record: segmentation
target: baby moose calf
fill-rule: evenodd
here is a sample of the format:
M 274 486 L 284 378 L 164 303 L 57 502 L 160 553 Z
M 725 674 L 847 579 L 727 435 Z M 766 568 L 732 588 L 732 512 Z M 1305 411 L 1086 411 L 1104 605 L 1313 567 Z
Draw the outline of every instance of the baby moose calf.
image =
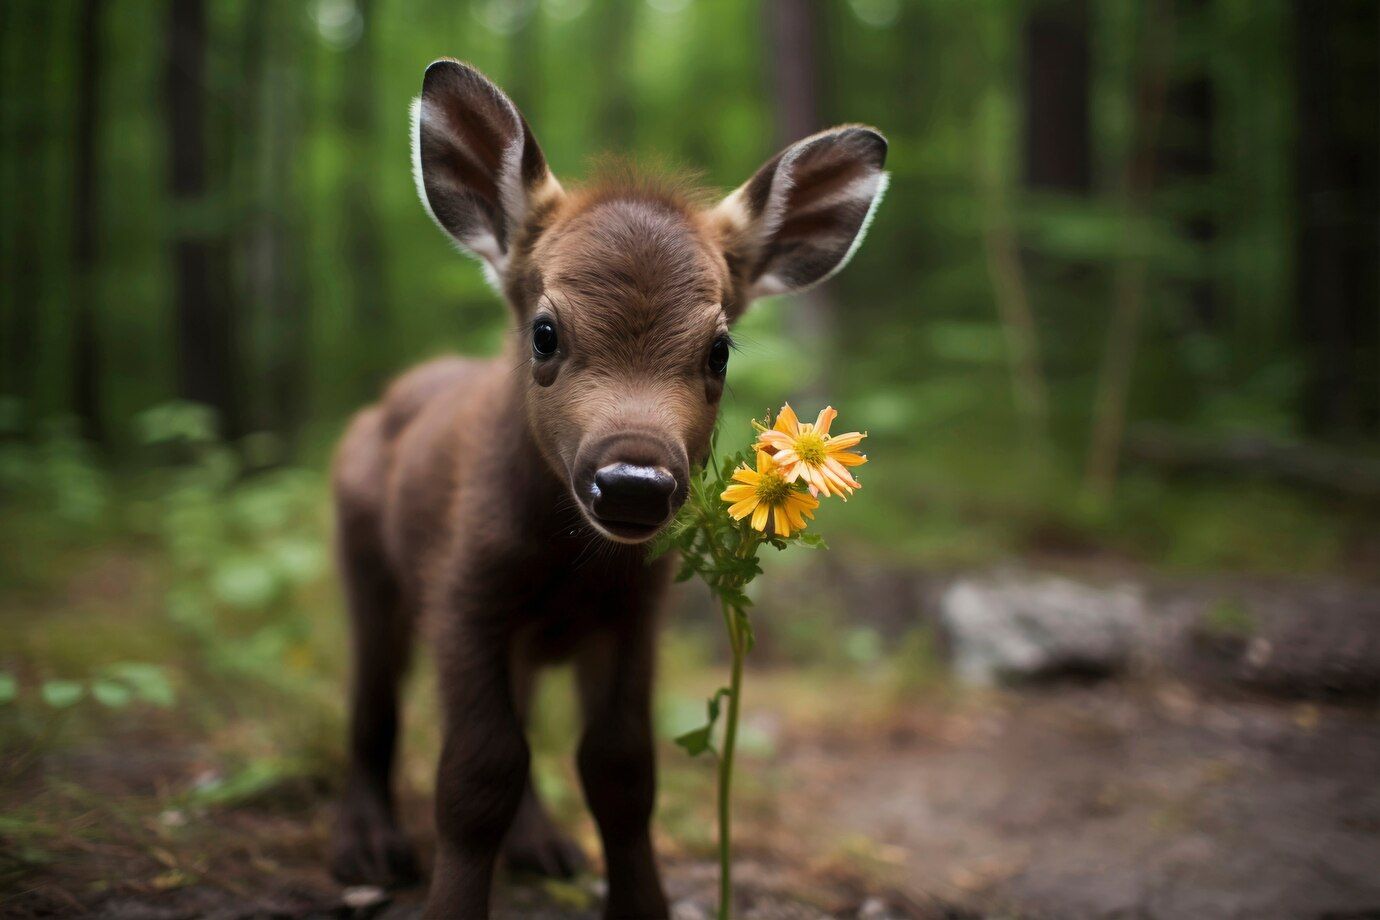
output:
M 413 111 L 413 169 L 424 207 L 461 249 L 481 259 L 486 275 L 509 303 L 516 332 L 499 358 L 439 358 L 407 372 L 354 418 L 337 452 L 334 475 L 339 565 L 353 625 L 350 767 L 333 853 L 333 871 L 343 882 L 400 882 L 417 872 L 411 850 L 396 821 L 391 787 L 400 692 L 415 625 L 424 625 L 438 664 L 444 737 L 436 784 L 437 853 L 425 915 L 470 918 L 486 917 L 497 856 L 525 869 L 566 876 L 583 866 L 583 854 L 554 827 L 533 789 L 523 725 L 539 667 L 573 658 L 584 727 L 576 759 L 587 802 L 598 824 L 608 878 L 606 916 L 650 918 L 668 914 L 648 829 L 655 797 L 654 742 L 650 714 L 657 608 L 672 560 L 646 564 L 644 543 L 672 518 L 686 496 L 691 467 L 704 461 L 725 382 L 732 324 L 755 297 L 807 289 L 841 268 L 857 246 L 886 183 L 884 138 L 872 128 L 846 125 L 788 146 L 728 197 L 710 207 L 657 179 L 622 177 L 567 191 L 554 177 L 523 115 L 496 85 L 468 65 L 443 59 L 427 68 Z

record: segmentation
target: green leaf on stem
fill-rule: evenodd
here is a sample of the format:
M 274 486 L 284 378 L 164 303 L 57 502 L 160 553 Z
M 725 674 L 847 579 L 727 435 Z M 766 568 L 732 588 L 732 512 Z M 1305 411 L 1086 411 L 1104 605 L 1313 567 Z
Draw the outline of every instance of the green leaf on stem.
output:
M 697 756 L 708 750 L 713 750 L 712 741 L 712 733 L 720 713 L 722 699 L 730 696 L 728 687 L 721 687 L 707 702 L 708 721 L 705 725 L 685 733 L 674 739 L 675 743 L 685 749 L 690 756 Z

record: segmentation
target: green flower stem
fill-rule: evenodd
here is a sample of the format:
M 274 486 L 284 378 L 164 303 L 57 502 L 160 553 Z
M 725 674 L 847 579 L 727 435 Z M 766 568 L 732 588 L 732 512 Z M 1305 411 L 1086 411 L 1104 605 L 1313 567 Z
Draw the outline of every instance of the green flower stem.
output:
M 719 920 L 730 920 L 732 914 L 731 793 L 737 731 L 739 718 L 743 671 L 747 642 L 742 630 L 743 612 L 722 600 L 720 606 L 731 647 L 732 661 L 724 739 L 718 766 L 718 799 L 720 886 Z M 746 536 L 741 539 L 734 555 L 740 558 L 749 558 L 756 550 L 756 541 Z M 731 587 L 741 589 L 744 585 L 735 578 Z M 711 554 L 718 558 L 718 549 L 711 542 Z
M 740 704 L 744 655 L 743 641 L 737 624 L 741 613 L 724 603 L 721 608 L 729 634 L 732 650 L 732 667 L 723 748 L 719 759 L 718 782 L 718 797 L 720 888 L 719 920 L 730 920 L 732 896 L 731 869 L 731 786 Z

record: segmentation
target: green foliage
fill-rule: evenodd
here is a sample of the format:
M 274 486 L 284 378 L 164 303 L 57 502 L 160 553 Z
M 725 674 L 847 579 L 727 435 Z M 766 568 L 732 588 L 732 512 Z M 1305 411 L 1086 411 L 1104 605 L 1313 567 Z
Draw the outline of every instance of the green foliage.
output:
M 81 438 L 75 420 L 63 417 L 45 420 L 30 439 L 7 437 L 6 425 L 18 426 L 24 408 L 18 400 L 4 400 L 8 405 L 0 406 L 0 498 L 11 496 L 48 509 L 61 521 L 75 527 L 90 527 L 99 523 L 110 502 L 109 476 L 89 444 Z
M 173 201 L 168 190 L 166 111 L 146 104 L 164 80 L 162 56 L 139 53 L 167 24 L 156 8 L 106 13 L 98 99 L 96 266 L 79 286 L 70 240 L 83 218 L 72 206 L 73 123 L 80 108 L 74 7 L 10 22 L 1 56 L 32 55 L 0 108 L 8 144 L 0 153 L 0 200 L 15 202 L 0 221 L 0 261 L 16 284 L 0 313 L 6 348 L 0 379 L 0 492 L 44 504 L 74 526 L 108 524 L 111 460 L 128 468 L 215 441 L 219 421 L 207 408 L 172 399 L 182 389 L 169 238 L 189 226 L 224 252 L 233 329 L 234 389 L 243 417 L 231 478 L 287 461 L 314 465 L 346 413 L 375 396 L 386 375 L 441 350 L 493 353 L 512 321 L 471 261 L 457 257 L 420 207 L 408 165 L 406 112 L 426 62 L 444 53 L 474 62 L 513 93 L 562 182 L 577 186 L 600 151 L 695 169 L 719 189 L 738 185 L 778 148 L 777 99 L 760 51 L 776 40 L 753 4 L 584 2 L 420 4 L 367 17 L 353 0 L 257 5 L 216 0 L 209 5 L 206 70 L 208 106 L 208 187 L 201 201 Z M 1309 431 L 1307 388 L 1328 360 L 1297 333 L 1314 305 L 1301 303 L 1296 247 L 1307 205 L 1297 199 L 1299 112 L 1289 6 L 1228 0 L 1172 24 L 1173 41 L 1159 41 L 1165 10 L 1140 2 L 1087 5 L 1090 188 L 1061 192 L 1027 185 L 1022 140 L 1033 100 L 1022 74 L 1036 4 L 858 0 L 809 6 L 822 41 L 803 65 L 831 77 L 812 122 L 872 121 L 890 138 L 891 189 L 856 260 L 808 307 L 789 297 L 757 304 L 741 321 L 724 414 L 735 421 L 766 398 L 828 386 L 869 418 L 891 461 L 925 480 L 876 504 L 864 495 L 840 535 L 924 564 L 979 563 L 1024 549 L 1028 532 L 1064 527 L 1084 462 L 1117 267 L 1145 261 L 1145 312 L 1126 405 L 1128 423 L 1151 419 L 1208 435 L 1248 430 L 1284 437 Z M 1273 554 L 1261 539 L 1224 552 L 1227 522 L 1200 523 L 1176 501 L 1146 527 L 1139 503 L 1118 499 L 1082 538 L 1155 563 L 1277 567 L 1340 565 L 1350 520 L 1306 496 L 1305 534 Z M 1051 424 L 1038 448 L 1023 433 L 1009 372 L 1014 353 L 998 305 L 989 230 L 996 212 L 1020 249 L 1021 288 L 1037 326 Z M 1155 75 L 1169 82 L 1153 186 L 1130 208 L 1124 179 L 1142 125 L 1136 105 Z M 259 610 L 281 596 L 281 581 L 256 560 L 233 559 L 215 576 L 224 606 Z M 105 442 L 99 455 L 75 437 L 72 415 L 82 370 L 94 373 Z M 74 305 L 89 300 L 96 320 L 95 366 L 76 367 Z M 1204 80 L 1214 103 L 1206 127 L 1176 109 L 1179 87 Z M 1199 129 L 1212 141 L 1208 173 L 1177 169 L 1179 148 Z M 1363 452 L 1375 449 L 1373 371 L 1347 396 L 1370 401 L 1369 428 L 1346 439 Z M 1377 340 L 1364 323 L 1341 350 L 1374 367 Z M 1013 475 L 1009 460 L 1040 452 L 1040 475 Z M 790 322 L 803 308 L 818 314 L 825 336 Z M 1357 316 L 1373 315 L 1375 285 L 1363 285 Z M 915 54 L 919 48 L 969 48 L 972 54 Z M 571 80 L 570 60 L 602 63 Z M 1353 201 L 1341 181 L 1327 201 Z M 1166 476 L 1166 492 L 1190 487 Z
M 321 483 L 317 475 L 289 468 L 254 471 L 243 447 L 238 450 L 217 440 L 214 415 L 197 405 L 178 403 L 153 408 L 139 415 L 138 424 L 145 446 L 167 458 L 159 476 L 165 484 L 148 502 L 144 517 L 147 528 L 165 547 L 174 569 L 166 600 L 169 618 L 201 643 L 212 669 L 251 677 L 283 689 L 293 685 L 292 671 L 283 667 L 285 659 L 307 634 L 310 625 L 291 600 L 294 590 L 320 576 L 326 558 L 321 543 Z

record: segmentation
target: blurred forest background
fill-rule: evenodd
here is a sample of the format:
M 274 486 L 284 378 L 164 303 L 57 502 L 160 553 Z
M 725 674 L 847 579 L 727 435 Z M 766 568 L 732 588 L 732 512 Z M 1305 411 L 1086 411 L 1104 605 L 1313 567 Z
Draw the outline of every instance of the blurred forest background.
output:
M 324 465 L 345 418 L 398 370 L 441 351 L 493 352 L 507 330 L 507 309 L 424 215 L 411 178 L 407 111 L 427 63 L 443 54 L 473 62 L 506 89 L 526 115 L 558 176 L 575 183 L 605 151 L 687 168 L 727 191 L 786 142 L 840 121 L 870 122 L 889 136 L 891 187 L 857 259 L 822 291 L 758 305 L 741 326 L 724 413 L 728 433 L 787 396 L 812 413 L 822 393 L 872 439 L 856 510 L 821 527 L 834 546 L 825 578 L 873 580 L 874 596 L 917 573 L 965 571 L 1011 560 L 1185 576 L 1375 578 L 1380 549 L 1380 5 L 1368 0 L 846 0 L 374 0 L 130 2 L 6 0 L 0 4 L 0 557 L 0 736 L 7 815 L 0 826 L 0 880 L 24 887 L 32 907 L 108 893 L 112 874 L 161 893 L 232 875 L 224 855 L 191 857 L 184 817 L 306 782 L 310 798 L 338 775 L 343 638 L 328 563 Z M 897 693 L 932 686 L 931 637 L 867 619 L 886 603 L 776 613 L 764 598 L 764 662 L 869 672 L 899 648 Z M 672 640 L 684 664 L 669 667 L 665 733 L 694 721 L 701 689 L 715 681 L 714 639 L 691 618 Z M 666 798 L 684 853 L 708 852 L 708 775 L 681 764 Z M 114 730 L 145 753 L 127 783 L 88 747 Z M 545 782 L 572 813 L 579 799 L 566 766 L 547 765 Z M 1251 628 L 1234 593 L 1216 612 L 1226 632 Z M 319 819 L 297 836 L 265 825 L 308 854 L 321 846 Z M 124 824 L 102 811 L 110 796 L 128 796 Z M 419 755 L 408 777 L 424 790 L 431 766 Z
M 178 399 L 213 408 L 220 433 L 317 466 L 346 413 L 372 398 L 388 375 L 439 350 L 492 351 L 508 319 L 479 276 L 422 218 L 408 168 L 407 107 L 425 63 L 443 52 L 472 61 L 505 86 L 528 116 L 559 175 L 574 180 L 605 150 L 690 167 L 731 189 L 784 142 L 841 120 L 873 122 L 891 138 L 892 189 L 857 263 L 822 294 L 758 311 L 732 381 L 739 404 L 755 411 L 784 395 L 825 392 L 875 434 L 888 500 L 864 527 L 892 546 L 961 557 L 1012 548 L 1051 530 L 1127 542 L 1129 552 L 1208 563 L 1309 564 L 1336 533 L 1290 485 L 1327 497 L 1376 497 L 1375 446 L 1380 435 L 1380 317 L 1376 5 L 1198 0 L 1106 3 L 786 2 L 766 6 L 724 0 L 383 2 L 117 4 L 90 2 L 4 4 L 1 255 L 6 443 L 81 436 L 111 470 L 141 462 L 134 418 L 144 409 Z M 1215 472 L 1212 491 L 1165 476 Z M 784 361 L 787 335 L 819 360 Z

